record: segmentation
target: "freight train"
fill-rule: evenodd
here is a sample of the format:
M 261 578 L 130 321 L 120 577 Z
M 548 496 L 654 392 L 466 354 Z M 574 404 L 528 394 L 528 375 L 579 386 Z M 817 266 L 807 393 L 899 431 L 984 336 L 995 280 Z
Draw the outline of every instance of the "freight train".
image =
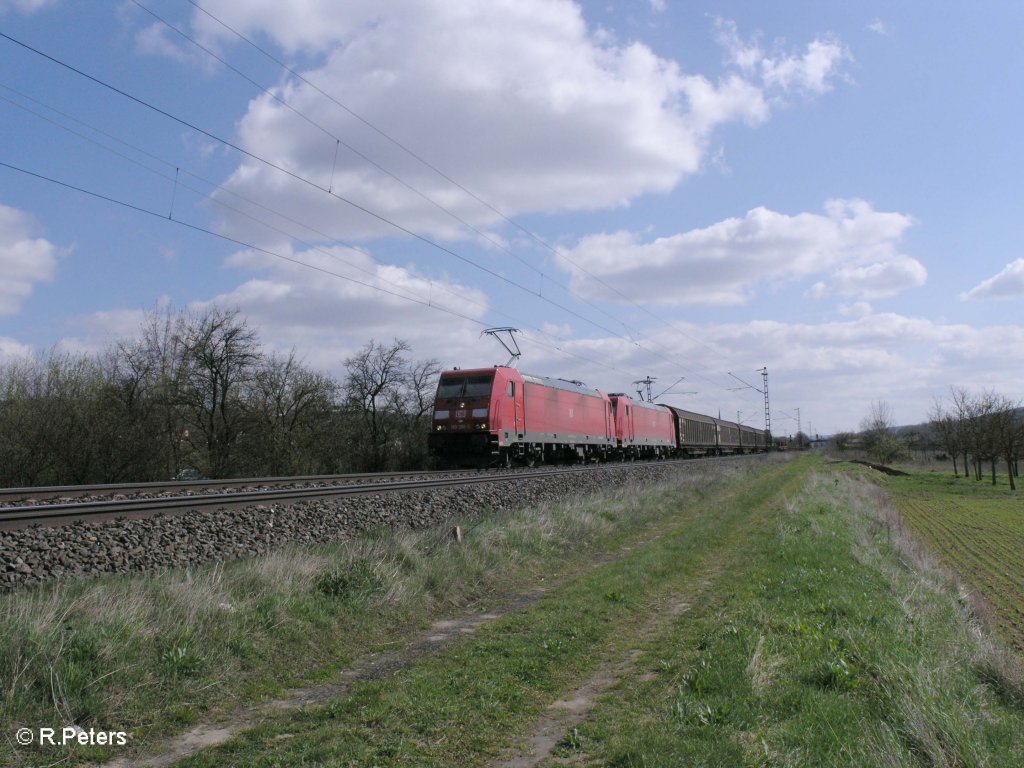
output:
M 648 403 L 621 393 L 606 394 L 577 381 L 528 375 L 508 366 L 443 371 L 439 380 L 428 443 L 431 453 L 446 465 L 476 466 L 623 460 L 764 452 L 771 444 L 771 436 L 762 430 L 665 405 Z

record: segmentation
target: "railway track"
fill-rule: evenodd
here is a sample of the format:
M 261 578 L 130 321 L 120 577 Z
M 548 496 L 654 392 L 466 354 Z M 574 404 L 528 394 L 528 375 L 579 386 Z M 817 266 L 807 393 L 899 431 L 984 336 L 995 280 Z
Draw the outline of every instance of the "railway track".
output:
M 375 477 L 341 484 L 294 487 L 294 478 L 287 478 L 289 487 L 223 490 L 197 493 L 193 483 L 186 493 L 142 498 L 112 498 L 125 488 L 106 487 L 107 498 L 80 496 L 78 501 L 65 500 L 0 507 L 0 592 L 51 580 L 86 578 L 106 573 L 130 573 L 197 567 L 210 562 L 262 556 L 288 544 L 307 545 L 346 539 L 379 526 L 432 527 L 452 519 L 471 520 L 482 514 L 495 514 L 525 506 L 557 503 L 566 498 L 676 476 L 679 461 L 446 473 L 423 473 L 415 477 Z
M 438 472 L 416 472 L 213 481 L 190 481 L 174 483 L 140 483 L 123 485 L 71 486 L 31 489 L 6 489 L 0 492 L 0 503 L 7 501 L 7 506 L 0 506 L 0 529 L 14 529 L 36 524 L 59 525 L 81 520 L 97 521 L 120 518 L 138 518 L 196 510 L 241 508 L 255 505 L 288 504 L 305 501 L 446 488 L 497 482 L 504 483 L 623 467 L 622 463 L 605 465 L 486 471 L 474 470 Z M 44 503 L 25 503 L 32 499 L 47 499 Z M 679 459 L 661 463 L 692 461 Z
M 366 473 L 210 480 L 191 480 L 144 482 L 117 484 L 100 484 L 10 488 L 0 488 L 0 507 L 23 503 L 35 500 L 65 503 L 73 499 L 151 496 L 160 495 L 194 495 L 214 492 L 288 486 L 326 486 L 356 483 L 371 480 L 386 482 L 397 479 L 421 477 L 440 474 L 434 470 L 379 473 Z M 443 473 L 449 475 L 471 474 L 479 470 L 454 470 Z

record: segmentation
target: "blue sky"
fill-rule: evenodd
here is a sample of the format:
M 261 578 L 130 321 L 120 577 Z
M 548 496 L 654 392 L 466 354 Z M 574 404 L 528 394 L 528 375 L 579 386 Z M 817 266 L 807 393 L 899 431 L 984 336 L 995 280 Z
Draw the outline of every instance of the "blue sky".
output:
M 100 3 L 59 0 L 0 0 L 0 197 L 0 359 L 54 349 L 92 351 L 137 332 L 145 312 L 160 308 L 238 307 L 271 349 L 294 349 L 312 367 L 339 374 L 344 358 L 369 341 L 404 338 L 419 357 L 435 357 L 446 367 L 504 363 L 506 355 L 479 331 L 488 326 L 518 326 L 523 370 L 584 380 L 607 391 L 632 391 L 634 379 L 656 376 L 655 393 L 686 377 L 664 401 L 761 425 L 763 406 L 757 369 L 768 366 L 774 432 L 795 432 L 797 408 L 806 431 L 854 430 L 874 400 L 886 400 L 901 423 L 919 422 L 952 384 L 1022 398 L 1024 259 L 1017 235 L 1024 153 L 1020 139 L 1023 6 L 1017 3 L 674 2 L 578 3 L 559 0 L 390 2 L 155 0 Z

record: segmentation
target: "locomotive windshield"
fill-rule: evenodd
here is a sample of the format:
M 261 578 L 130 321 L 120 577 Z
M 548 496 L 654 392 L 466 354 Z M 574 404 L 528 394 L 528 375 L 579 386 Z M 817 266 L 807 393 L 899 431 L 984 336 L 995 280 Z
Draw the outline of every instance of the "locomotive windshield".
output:
M 448 377 L 442 378 L 439 384 L 437 395 L 437 399 L 446 399 L 480 397 L 486 396 L 490 394 L 493 378 L 492 376 L 470 376 L 466 377 Z

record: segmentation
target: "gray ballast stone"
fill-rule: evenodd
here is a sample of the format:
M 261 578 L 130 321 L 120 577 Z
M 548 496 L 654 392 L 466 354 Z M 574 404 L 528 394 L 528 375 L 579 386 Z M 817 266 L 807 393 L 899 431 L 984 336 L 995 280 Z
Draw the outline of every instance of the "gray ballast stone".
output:
M 100 522 L 79 522 L 57 527 L 35 526 L 20 530 L 0 532 L 0 591 L 57 578 L 79 578 L 102 573 L 127 573 L 196 566 L 208 562 L 258 556 L 290 543 L 319 543 L 344 539 L 379 525 L 427 528 L 454 517 L 463 518 L 562 500 L 633 482 L 649 482 L 686 470 L 686 466 L 650 464 L 553 477 L 519 480 L 455 488 L 405 492 L 344 499 L 304 501 L 291 505 L 255 505 L 239 510 L 195 511 L 140 520 L 128 519 Z

